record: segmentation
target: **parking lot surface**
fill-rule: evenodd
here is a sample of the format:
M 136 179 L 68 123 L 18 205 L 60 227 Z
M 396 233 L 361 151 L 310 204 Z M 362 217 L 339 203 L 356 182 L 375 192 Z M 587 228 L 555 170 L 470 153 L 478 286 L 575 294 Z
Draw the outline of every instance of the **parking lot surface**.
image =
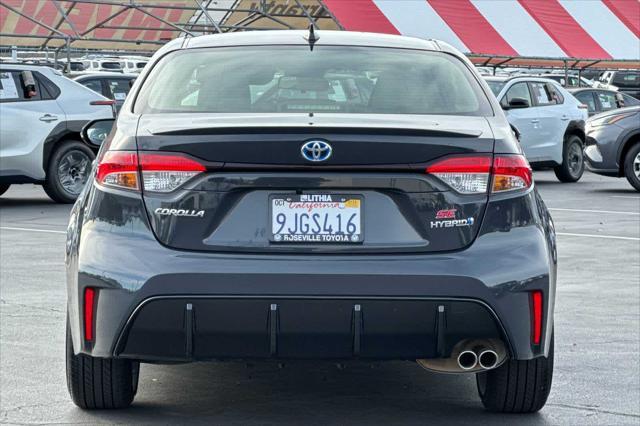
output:
M 578 184 L 559 184 L 552 172 L 536 172 L 536 183 L 554 218 L 559 242 L 558 290 L 555 316 L 556 354 L 553 386 L 547 406 L 538 414 L 526 416 L 491 415 L 483 411 L 472 376 L 436 375 L 408 362 L 367 364 L 349 363 L 342 366 L 324 362 L 302 362 L 284 365 L 231 363 L 176 365 L 142 365 L 138 394 L 131 409 L 119 411 L 85 412 L 75 407 L 67 394 L 64 362 L 65 310 L 64 243 L 69 206 L 53 204 L 39 187 L 25 185 L 12 187 L 0 200 L 0 424 L 62 423 L 67 424 L 149 423 L 170 424 L 447 424 L 480 425 L 488 424 L 543 425 L 640 425 L 640 196 L 622 179 L 611 179 L 587 173 Z

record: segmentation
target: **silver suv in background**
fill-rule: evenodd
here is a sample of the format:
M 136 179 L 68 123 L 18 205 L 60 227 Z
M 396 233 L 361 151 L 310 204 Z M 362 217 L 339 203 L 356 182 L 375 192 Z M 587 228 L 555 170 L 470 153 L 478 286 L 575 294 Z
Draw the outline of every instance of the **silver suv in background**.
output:
M 525 76 L 526 77 L 484 77 L 492 91 L 496 96 L 509 122 L 519 135 L 519 141 L 531 166 L 540 168 L 552 166 L 558 179 L 562 182 L 575 182 L 580 179 L 584 171 L 583 147 L 585 138 L 584 127 L 588 115 L 586 107 L 556 82 L 549 79 Z
M 71 203 L 76 199 L 88 178 L 95 152 L 80 140 L 80 131 L 87 122 L 97 119 L 113 118 L 114 114 L 114 102 L 65 77 L 58 71 L 48 67 L 32 66 L 21 64 L 1 64 L 0 69 L 0 172 L 0 195 L 7 191 L 11 184 L 30 183 L 42 184 L 47 194 L 56 202 Z

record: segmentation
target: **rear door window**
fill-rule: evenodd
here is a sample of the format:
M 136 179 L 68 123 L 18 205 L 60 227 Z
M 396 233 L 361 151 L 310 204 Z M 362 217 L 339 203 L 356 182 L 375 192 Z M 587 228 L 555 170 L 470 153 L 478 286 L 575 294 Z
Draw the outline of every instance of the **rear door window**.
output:
M 531 82 L 530 84 L 533 95 L 536 105 L 541 106 L 553 105 L 557 103 L 557 102 L 552 93 L 550 86 L 545 83 L 537 82 Z
M 19 83 L 19 79 L 16 79 L 16 73 L 7 71 L 0 71 L 0 101 L 16 101 L 22 99 L 23 97 L 21 94 L 22 89 Z
M 32 72 L 34 77 L 36 92 L 35 96 L 26 98 L 20 70 L 12 70 L 10 71 L 0 71 L 0 102 L 30 102 L 42 100 L 42 89 L 36 72 Z
M 110 94 L 109 98 L 119 101 L 124 101 L 130 89 L 129 80 L 125 79 L 108 79 L 107 83 Z
M 81 81 L 81 85 L 82 84 L 86 87 L 101 95 L 103 95 L 103 91 L 102 84 L 101 80 L 97 79 L 88 79 L 90 80 L 85 80 Z
M 598 92 L 597 97 L 602 111 L 608 111 L 618 108 L 616 99 L 615 94 L 608 92 Z

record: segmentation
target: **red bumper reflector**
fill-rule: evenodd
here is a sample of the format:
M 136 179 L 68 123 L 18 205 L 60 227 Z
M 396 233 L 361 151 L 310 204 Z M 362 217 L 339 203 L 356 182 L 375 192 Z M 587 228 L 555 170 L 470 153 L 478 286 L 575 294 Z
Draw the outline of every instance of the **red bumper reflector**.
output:
M 541 343 L 542 332 L 543 312 L 543 300 L 541 291 L 535 291 L 531 293 L 532 305 L 532 315 L 533 313 L 532 324 L 533 328 L 532 341 L 533 344 L 538 345 Z
M 86 341 L 93 341 L 94 335 L 93 336 L 94 323 L 95 289 L 90 287 L 86 287 L 84 293 L 84 336 Z

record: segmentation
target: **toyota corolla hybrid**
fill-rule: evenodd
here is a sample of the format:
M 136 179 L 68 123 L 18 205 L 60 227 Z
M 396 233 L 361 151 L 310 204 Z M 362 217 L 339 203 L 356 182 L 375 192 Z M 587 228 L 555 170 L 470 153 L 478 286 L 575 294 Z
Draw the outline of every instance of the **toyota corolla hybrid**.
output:
M 282 31 L 217 35 L 175 40 L 159 50 L 137 80 L 97 158 L 94 175 L 72 210 L 67 243 L 68 304 L 67 378 L 74 403 L 86 409 L 126 407 L 134 400 L 141 364 L 225 360 L 410 360 L 431 371 L 476 375 L 480 397 L 489 411 L 531 413 L 544 405 L 551 387 L 553 364 L 553 319 L 556 273 L 556 245 L 552 220 L 534 185 L 531 170 L 497 100 L 464 56 L 445 43 L 396 36 L 343 32 Z M 101 142 L 112 123 L 97 121 L 84 129 L 85 141 Z

